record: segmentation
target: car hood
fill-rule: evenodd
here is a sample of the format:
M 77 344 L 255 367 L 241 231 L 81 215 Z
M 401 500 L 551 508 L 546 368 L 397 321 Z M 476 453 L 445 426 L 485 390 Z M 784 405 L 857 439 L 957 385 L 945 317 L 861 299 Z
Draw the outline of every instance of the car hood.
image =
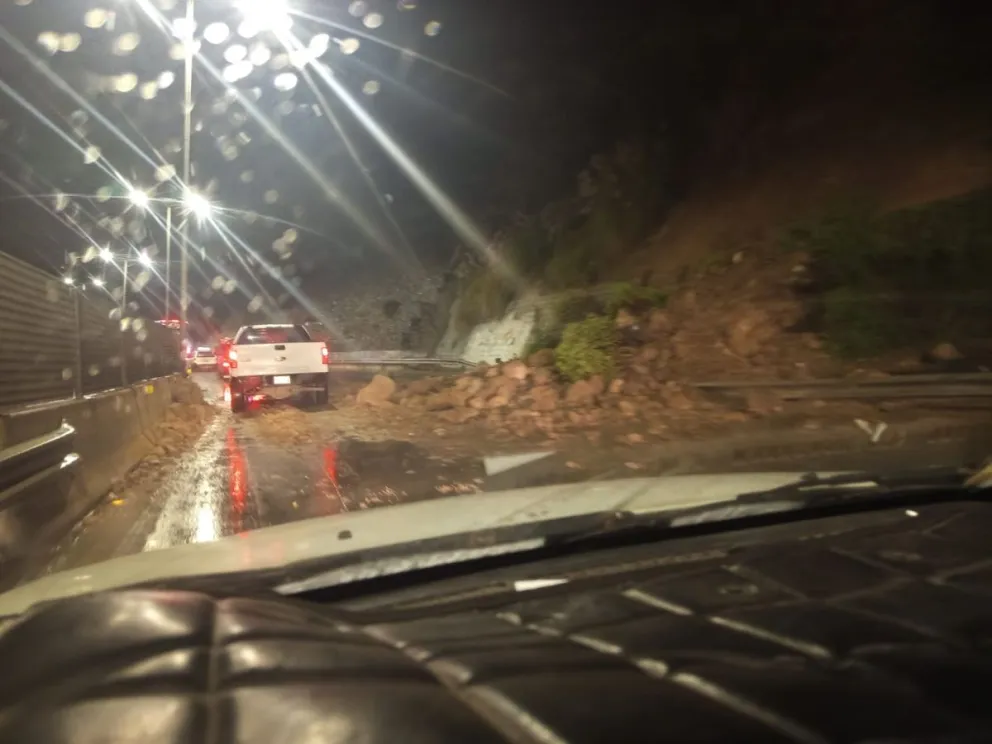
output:
M 769 489 L 797 480 L 801 472 L 673 476 L 571 484 L 464 495 L 305 520 L 251 531 L 209 542 L 184 545 L 117 558 L 89 566 L 53 574 L 19 586 L 0 596 L 0 616 L 19 613 L 37 602 L 160 580 L 279 568 L 303 561 L 335 557 L 346 558 L 349 553 L 369 554 L 374 551 L 464 534 L 600 513 L 650 514 L 701 506 L 731 499 L 740 493 Z

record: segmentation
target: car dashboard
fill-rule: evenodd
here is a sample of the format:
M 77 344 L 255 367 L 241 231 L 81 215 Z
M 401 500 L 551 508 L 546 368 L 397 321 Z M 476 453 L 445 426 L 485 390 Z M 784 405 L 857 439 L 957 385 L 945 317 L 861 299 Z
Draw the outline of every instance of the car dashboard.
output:
M 992 570 L 988 537 L 992 532 L 992 509 L 982 501 L 962 501 L 767 524 L 741 529 L 709 530 L 422 584 L 335 601 L 333 589 L 318 597 L 288 597 L 215 579 L 165 584 L 60 600 L 0 620 L 0 741 L 204 742 L 405 742 L 771 742 L 992 741 L 992 709 L 986 704 L 992 678 Z

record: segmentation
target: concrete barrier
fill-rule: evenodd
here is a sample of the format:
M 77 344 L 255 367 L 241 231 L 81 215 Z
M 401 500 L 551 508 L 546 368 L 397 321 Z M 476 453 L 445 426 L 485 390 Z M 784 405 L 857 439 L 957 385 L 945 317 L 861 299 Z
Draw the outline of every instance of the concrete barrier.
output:
M 66 462 L 67 466 L 53 469 L 47 477 L 24 483 L 24 487 L 3 492 L 7 497 L 0 497 L 0 589 L 32 565 L 44 560 L 57 541 L 107 493 L 115 479 L 123 476 L 155 446 L 155 428 L 164 418 L 172 399 L 173 378 L 158 378 L 135 385 L 80 398 L 37 405 L 0 413 L 0 451 L 10 451 L 50 435 L 66 423 L 76 430 L 71 445 L 74 457 Z

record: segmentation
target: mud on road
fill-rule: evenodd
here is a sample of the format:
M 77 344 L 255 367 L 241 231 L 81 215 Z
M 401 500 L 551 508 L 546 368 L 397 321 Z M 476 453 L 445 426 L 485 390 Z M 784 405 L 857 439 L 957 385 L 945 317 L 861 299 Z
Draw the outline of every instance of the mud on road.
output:
M 246 414 L 232 415 L 225 401 L 223 382 L 215 375 L 204 371 L 193 377 L 204 391 L 205 411 L 194 416 L 187 406 L 182 415 L 196 420 L 195 434 L 158 452 L 116 488 L 60 545 L 45 572 L 69 569 L 128 554 L 205 541 L 293 521 L 430 498 L 556 482 L 666 474 L 750 470 L 796 470 L 869 467 L 874 463 L 895 467 L 953 463 L 962 456 L 956 445 L 944 449 L 928 444 L 923 451 L 897 447 L 872 451 L 867 435 L 853 423 L 858 415 L 877 417 L 878 412 L 832 405 L 826 410 L 800 408 L 759 420 L 686 414 L 664 427 L 649 428 L 641 421 L 601 419 L 592 425 L 579 421 L 548 429 L 491 426 L 483 419 L 460 424 L 445 422 L 434 414 L 397 405 L 371 407 L 354 404 L 355 395 L 368 379 L 342 377 L 334 386 L 330 405 L 318 409 L 292 403 L 254 404 Z M 976 419 L 974 414 L 892 409 L 887 412 L 891 433 L 925 415 L 946 416 L 951 425 Z M 498 455 L 554 453 L 516 470 L 497 472 Z M 820 453 L 802 445 L 828 429 L 839 432 L 840 449 Z M 790 447 L 763 451 L 760 442 L 791 443 Z M 754 458 L 737 456 L 741 452 L 758 452 Z

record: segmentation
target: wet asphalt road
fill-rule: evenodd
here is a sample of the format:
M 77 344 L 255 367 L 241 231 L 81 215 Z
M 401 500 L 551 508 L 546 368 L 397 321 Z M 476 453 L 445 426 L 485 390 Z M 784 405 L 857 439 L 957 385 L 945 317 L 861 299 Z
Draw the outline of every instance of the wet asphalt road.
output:
M 191 450 L 176 461 L 163 461 L 160 478 L 145 491 L 140 483 L 121 494 L 113 494 L 82 522 L 61 544 L 43 573 L 69 569 L 124 555 L 216 539 L 265 526 L 479 489 L 484 471 L 483 463 L 474 457 L 457 460 L 433 455 L 405 442 L 365 442 L 313 436 L 284 442 L 262 436 L 263 419 L 256 415 L 232 415 L 224 398 L 224 382 L 212 372 L 197 372 L 193 379 L 204 389 L 206 400 L 219 408 L 216 416 Z M 278 402 L 270 405 L 293 406 L 293 402 Z

